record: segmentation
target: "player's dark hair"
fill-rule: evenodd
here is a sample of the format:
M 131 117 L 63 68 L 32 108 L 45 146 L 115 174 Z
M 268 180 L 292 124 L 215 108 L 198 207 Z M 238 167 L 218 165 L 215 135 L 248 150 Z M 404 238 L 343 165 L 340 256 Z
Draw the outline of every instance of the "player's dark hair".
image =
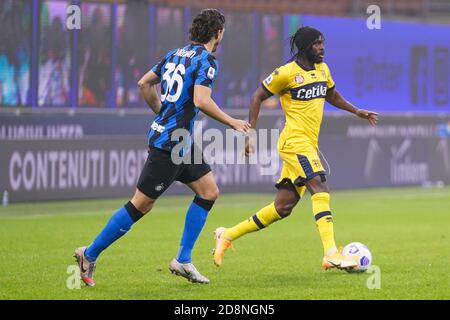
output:
M 194 42 L 205 44 L 209 42 L 213 37 L 218 37 L 218 32 L 224 29 L 225 21 L 224 15 L 215 9 L 203 9 L 194 19 L 190 28 L 189 33 L 189 39 Z
M 318 30 L 314 28 L 307 26 L 303 26 L 298 29 L 294 35 L 290 37 L 290 47 L 293 58 L 297 57 L 301 54 L 306 52 L 313 44 L 317 40 L 321 37 L 323 38 L 323 34 Z

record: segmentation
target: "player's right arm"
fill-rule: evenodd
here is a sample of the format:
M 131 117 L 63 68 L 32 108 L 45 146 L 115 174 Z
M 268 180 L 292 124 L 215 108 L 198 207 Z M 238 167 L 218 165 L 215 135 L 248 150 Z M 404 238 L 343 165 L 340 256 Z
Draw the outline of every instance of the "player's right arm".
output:
M 160 82 L 160 78 L 152 69 L 139 80 L 138 85 L 142 96 L 146 102 L 149 107 L 157 114 L 161 108 L 161 104 L 160 97 L 158 93 L 157 86 Z
M 376 112 L 358 108 L 353 105 L 342 96 L 335 87 L 335 83 L 332 77 L 328 66 L 324 63 L 325 69 L 326 67 L 325 71 L 327 75 L 327 91 L 325 100 L 332 105 L 342 110 L 344 110 L 354 114 L 361 118 L 368 120 L 371 125 L 373 126 L 377 125 L 378 121 L 378 113 Z
M 158 93 L 158 84 L 160 84 L 162 75 L 161 73 L 163 68 L 167 61 L 167 57 L 171 56 L 174 51 L 172 50 L 149 71 L 139 80 L 138 84 L 141 93 L 144 99 L 148 105 L 156 114 L 160 112 L 161 106 L 161 99 Z
M 280 67 L 272 72 L 261 84 L 261 86 L 256 90 L 251 99 L 249 114 L 249 121 L 252 127 L 252 128 L 256 128 L 256 125 L 260 110 L 262 102 L 267 99 L 274 95 L 279 93 L 285 89 L 288 83 L 288 79 L 286 69 L 285 67 Z M 245 151 L 245 155 L 248 156 L 254 151 L 253 145 L 253 141 L 249 138 L 246 142 Z
M 233 118 L 221 110 L 212 98 L 211 95 L 213 90 L 207 86 L 201 85 L 194 85 L 194 104 L 201 110 L 206 114 L 212 118 L 240 132 L 247 133 L 251 126 L 247 121 L 236 119 Z
M 252 96 L 251 101 L 249 113 L 249 122 L 252 128 L 256 129 L 256 125 L 258 118 L 262 102 L 273 95 L 270 93 L 261 85 L 254 93 Z M 245 151 L 245 155 L 248 156 L 254 151 L 253 145 L 253 141 L 251 141 L 251 137 L 249 137 L 246 142 Z

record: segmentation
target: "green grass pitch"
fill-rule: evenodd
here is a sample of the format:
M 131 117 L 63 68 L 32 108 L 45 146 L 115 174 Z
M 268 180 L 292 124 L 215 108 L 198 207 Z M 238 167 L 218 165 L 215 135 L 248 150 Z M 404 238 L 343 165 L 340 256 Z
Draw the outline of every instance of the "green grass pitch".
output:
M 381 268 L 381 288 L 370 290 L 365 286 L 370 274 L 350 274 L 337 270 L 326 271 L 321 268 L 322 248 L 312 215 L 309 196 L 303 198 L 290 217 L 259 232 L 248 235 L 234 242 L 236 252 L 227 252 L 223 266 L 218 268 L 213 265 L 211 253 L 214 244 L 212 232 L 217 226 L 230 226 L 250 216 L 273 199 L 273 195 L 263 194 L 221 195 L 210 215 L 193 254 L 194 263 L 212 282 L 208 285 L 191 284 L 184 279 L 170 274 L 168 264 L 176 253 L 184 222 L 185 210 L 192 197 L 162 197 L 152 212 L 133 227 L 132 231 L 113 245 L 99 257 L 95 279 L 97 283 L 95 288 L 67 289 L 68 267 L 74 264 L 73 251 L 77 246 L 87 245 L 100 230 L 113 212 L 127 200 L 121 199 L 16 204 L 0 208 L 0 299 L 276 299 L 450 299 L 450 188 L 432 189 L 406 188 L 332 192 L 336 239 L 341 246 L 356 240 L 362 242 L 371 249 L 375 264 Z

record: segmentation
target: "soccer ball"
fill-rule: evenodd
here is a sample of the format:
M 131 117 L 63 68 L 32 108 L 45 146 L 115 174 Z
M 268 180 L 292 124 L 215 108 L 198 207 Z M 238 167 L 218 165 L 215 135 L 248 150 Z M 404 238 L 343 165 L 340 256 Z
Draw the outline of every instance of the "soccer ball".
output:
M 372 262 L 372 255 L 368 247 L 361 243 L 357 242 L 353 242 L 344 247 L 342 254 L 346 257 L 353 259 L 358 263 L 358 266 L 352 269 L 346 270 L 349 272 L 354 272 L 358 273 L 365 272 L 371 266 Z

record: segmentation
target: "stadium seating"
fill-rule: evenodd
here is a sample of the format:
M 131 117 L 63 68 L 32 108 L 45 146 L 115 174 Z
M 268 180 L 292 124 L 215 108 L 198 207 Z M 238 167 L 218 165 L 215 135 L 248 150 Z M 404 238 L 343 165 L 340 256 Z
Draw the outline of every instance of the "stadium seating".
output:
M 210 7 L 218 8 L 235 11 L 271 13 L 272 14 L 305 14 L 333 16 L 365 15 L 368 6 L 373 5 L 378 5 L 384 14 L 400 16 L 423 16 L 431 13 L 428 9 L 444 2 L 440 0 L 432 0 L 428 1 L 422 0 L 342 0 L 338 1 L 334 0 L 323 0 L 319 1 L 301 0 L 254 0 L 250 1 L 234 0 L 147 0 L 148 2 L 156 5 L 180 7 L 188 6 L 201 8 Z M 96 2 L 125 3 L 132 0 L 96 0 Z
M 381 8 L 382 12 L 392 15 L 420 16 L 424 14 L 426 8 L 426 4 L 424 0 L 345 0 L 338 1 L 334 0 L 313 1 L 307 0 L 255 0 L 251 1 L 231 0 L 148 0 L 155 5 L 176 6 L 209 7 L 215 7 L 227 10 L 240 11 L 255 11 L 276 14 L 284 14 L 288 13 L 297 14 L 301 13 L 305 14 L 335 16 L 347 16 L 353 14 L 366 14 L 366 10 L 369 5 L 377 5 Z M 103 2 L 114 2 L 111 0 L 99 0 Z M 118 2 L 126 2 L 126 0 L 121 0 Z

